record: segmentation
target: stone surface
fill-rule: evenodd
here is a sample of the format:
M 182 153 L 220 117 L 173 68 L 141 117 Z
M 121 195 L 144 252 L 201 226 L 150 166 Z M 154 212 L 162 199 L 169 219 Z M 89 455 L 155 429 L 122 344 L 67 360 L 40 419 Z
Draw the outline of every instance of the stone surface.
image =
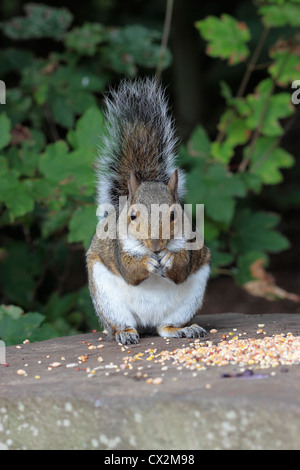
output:
M 189 342 L 184 338 L 167 340 L 154 336 L 143 336 L 139 344 L 124 348 L 114 342 L 99 340 L 100 332 L 20 345 L 6 348 L 6 360 L 9 366 L 0 365 L 0 449 L 162 449 L 300 449 L 300 365 L 262 370 L 266 377 L 258 380 L 238 378 L 222 378 L 221 374 L 237 371 L 234 365 L 208 367 L 206 371 L 179 370 L 169 362 L 167 370 L 162 370 L 162 364 L 145 360 L 147 349 L 172 350 Z M 258 324 L 263 323 L 267 335 L 291 332 L 295 335 L 300 335 L 300 314 L 245 315 L 244 314 L 201 315 L 197 320 L 199 324 L 208 330 L 217 329 L 217 333 L 207 335 L 205 339 L 215 343 L 221 341 L 221 336 L 236 328 L 238 333 L 247 333 L 246 337 L 257 337 Z M 119 367 L 129 355 L 133 356 L 143 352 L 141 359 L 131 364 L 132 368 L 123 369 Z M 156 385 L 147 383 L 147 378 L 162 377 L 162 383 Z M 18 374 L 19 369 L 26 372 L 22 375 Z M 98 363 L 99 355 L 104 359 Z M 57 368 L 53 363 L 61 363 Z

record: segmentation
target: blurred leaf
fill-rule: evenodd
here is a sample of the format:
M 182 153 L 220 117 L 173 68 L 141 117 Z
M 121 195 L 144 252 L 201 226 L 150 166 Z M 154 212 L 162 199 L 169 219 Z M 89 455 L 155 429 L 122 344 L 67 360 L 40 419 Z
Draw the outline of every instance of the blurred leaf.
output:
M 34 207 L 34 199 L 30 191 L 23 182 L 18 179 L 18 174 L 15 170 L 11 171 L 8 169 L 7 162 L 3 157 L 0 157 L 1 172 L 0 173 L 0 186 L 1 190 L 0 195 L 0 202 L 3 202 L 9 210 L 11 219 L 12 220 L 25 214 L 32 211 Z
M 75 120 L 75 114 L 69 104 L 68 97 L 65 93 L 57 93 L 52 96 L 50 103 L 50 105 L 53 115 L 54 121 L 58 124 L 69 129 L 73 127 Z
M 22 309 L 13 305 L 0 305 L 0 338 L 5 341 L 6 346 L 22 343 L 26 339 L 33 341 L 39 340 L 40 341 L 57 336 L 58 332 L 53 328 L 49 324 L 45 323 L 45 316 L 37 312 L 24 313 Z
M 287 42 L 286 47 L 282 48 L 283 46 L 282 44 L 278 44 L 278 49 L 274 45 L 274 49 L 270 53 L 270 55 L 274 61 L 270 66 L 268 70 L 273 79 L 276 80 L 277 85 L 284 87 L 292 83 L 299 74 L 300 54 L 300 47 L 296 45 L 293 49 Z
M 236 146 L 244 144 L 247 142 L 250 136 L 251 132 L 248 125 L 246 120 L 237 115 L 229 108 L 221 117 L 220 122 L 218 127 L 220 131 L 223 131 L 226 136 L 225 140 L 221 142 L 216 141 L 212 143 L 211 148 L 211 154 L 215 159 L 220 161 L 226 164 L 229 163 L 234 154 Z
M 104 26 L 98 23 L 85 22 L 81 27 L 77 27 L 66 33 L 65 38 L 65 44 L 67 48 L 75 50 L 78 54 L 82 55 L 86 55 L 90 56 L 95 54 L 98 45 L 105 40 L 107 35 Z
M 277 184 L 283 180 L 283 176 L 280 170 L 282 168 L 288 168 L 294 165 L 294 158 L 286 151 L 281 148 L 277 147 L 277 139 L 266 137 L 260 137 L 256 142 L 251 158 L 251 163 L 250 172 L 259 177 L 264 184 Z
M 78 207 L 71 218 L 69 224 L 69 231 L 68 240 L 70 243 L 75 242 L 82 242 L 86 250 L 89 246 L 93 236 L 96 230 L 97 223 L 96 212 L 96 207 L 92 205 L 86 206 Z
M 249 209 L 242 209 L 236 213 L 233 223 L 233 230 L 229 241 L 231 249 L 234 253 L 241 254 L 251 251 L 260 252 L 274 253 L 282 251 L 289 247 L 289 243 L 285 236 L 284 236 L 273 228 L 279 223 L 279 216 L 275 214 L 261 211 L 257 212 L 253 212 Z
M 217 273 L 218 273 L 218 269 L 228 266 L 234 262 L 234 258 L 233 254 L 225 251 L 225 247 L 222 246 L 219 240 L 216 239 L 209 242 L 209 247 L 212 253 L 212 261 L 211 266 L 213 275 Z
M 10 141 L 11 137 L 10 133 L 11 127 L 11 123 L 9 119 L 5 113 L 1 113 L 3 114 L 0 114 L 0 150 L 8 145 Z
M 193 156 L 194 157 L 201 157 L 199 158 L 209 157 L 210 153 L 211 143 L 208 136 L 206 131 L 203 126 L 197 126 L 190 138 L 188 142 L 188 149 L 189 155 Z
M 85 147 L 79 149 L 72 152 L 68 152 L 68 147 L 65 141 L 57 141 L 56 143 L 48 145 L 45 152 L 40 156 L 39 167 L 41 172 L 47 179 L 47 181 L 54 185 L 63 194 L 69 194 L 77 197 L 80 193 L 89 194 L 93 194 L 94 184 L 94 177 L 92 168 L 92 164 L 94 159 L 92 153 Z
M 187 181 L 188 191 L 188 196 L 187 201 L 194 203 L 201 203 L 205 205 L 205 210 L 209 217 L 216 221 L 223 222 L 228 224 L 231 220 L 233 216 L 236 203 L 236 197 L 244 197 L 246 189 L 241 179 L 236 177 L 230 173 L 221 165 L 212 165 L 205 169 L 197 166 L 188 177 Z
M 83 148 L 89 149 L 92 151 L 94 156 L 102 134 L 104 129 L 104 120 L 103 115 L 99 109 L 95 108 L 91 108 L 86 111 L 82 117 L 78 119 L 75 130 L 71 130 L 68 132 L 67 139 L 74 149 Z
M 294 108 L 291 103 L 291 97 L 290 93 L 282 93 L 284 92 L 272 95 L 269 100 L 267 110 L 265 114 L 262 126 L 261 133 L 270 137 L 283 135 L 283 130 L 281 125 L 278 120 L 284 118 L 291 116 L 294 112 Z M 272 80 L 268 78 L 260 82 L 260 83 L 256 88 L 255 93 L 247 96 L 247 101 L 250 107 L 251 112 L 247 118 L 246 123 L 249 128 L 254 130 L 258 127 L 265 105 L 271 91 L 273 85 Z
M 43 312 L 47 316 L 48 321 L 52 322 L 56 319 L 65 317 L 70 310 L 74 308 L 77 298 L 77 293 L 75 292 L 70 293 L 60 296 L 57 292 L 53 292 L 45 307 Z
M 196 22 L 196 26 L 204 38 L 208 41 L 208 45 L 206 51 L 211 57 L 217 57 L 228 60 L 229 65 L 234 65 L 246 59 L 249 54 L 249 50 L 246 44 L 250 39 L 250 32 L 247 26 L 244 22 L 240 22 L 228 14 L 223 14 L 220 19 L 213 16 L 209 16 L 203 20 Z
M 116 71 L 120 73 L 125 73 L 131 76 L 135 75 L 137 71 L 136 64 L 145 67 L 156 67 L 160 54 L 160 47 L 161 33 L 138 24 L 136 25 L 129 25 L 119 29 L 113 28 L 108 35 L 108 45 L 103 50 L 104 57 L 108 64 Z M 171 57 L 169 50 L 167 50 L 163 62 L 163 67 L 169 66 Z
M 278 2 L 276 5 L 265 5 L 261 6 L 258 10 L 262 17 L 263 21 L 266 26 L 273 27 L 279 27 L 287 25 L 294 26 L 300 26 L 300 3 L 295 1 Z
M 69 10 L 65 8 L 56 8 L 41 4 L 28 3 L 24 7 L 26 15 L 25 17 L 15 17 L 10 20 L 3 22 L 1 26 L 4 34 L 12 39 L 23 39 L 42 38 L 49 37 L 57 40 L 61 39 L 63 34 L 70 25 L 73 17 Z

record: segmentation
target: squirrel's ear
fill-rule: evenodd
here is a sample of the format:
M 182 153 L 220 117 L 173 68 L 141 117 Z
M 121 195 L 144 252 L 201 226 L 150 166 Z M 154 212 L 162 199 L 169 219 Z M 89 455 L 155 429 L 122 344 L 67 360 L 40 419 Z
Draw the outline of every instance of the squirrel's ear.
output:
M 138 186 L 138 183 L 135 175 L 132 171 L 130 174 L 130 177 L 128 181 L 129 197 L 130 195 L 131 199 L 136 190 Z
M 179 170 L 175 169 L 170 178 L 168 184 L 168 186 L 172 193 L 175 195 L 177 194 L 178 182 L 178 171 Z

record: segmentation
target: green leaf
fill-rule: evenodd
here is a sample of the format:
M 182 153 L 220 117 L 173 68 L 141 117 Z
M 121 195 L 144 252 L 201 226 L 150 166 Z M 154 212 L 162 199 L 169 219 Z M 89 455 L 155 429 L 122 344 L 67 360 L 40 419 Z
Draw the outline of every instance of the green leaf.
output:
M 280 170 L 282 168 L 288 168 L 294 165 L 294 158 L 287 151 L 277 147 L 277 139 L 265 137 L 260 137 L 256 142 L 251 158 L 251 163 L 250 172 L 260 178 L 261 181 L 265 184 L 275 184 L 279 183 L 283 180 L 283 176 Z
M 209 16 L 203 20 L 196 22 L 196 26 L 202 35 L 208 42 L 208 46 L 206 50 L 207 54 L 213 57 L 217 57 L 228 60 L 229 65 L 234 65 L 246 59 L 249 54 L 249 50 L 246 44 L 250 39 L 250 32 L 247 26 L 244 22 L 240 22 L 228 14 L 223 14 L 220 19 L 213 16 Z
M 0 174 L 0 185 L 1 189 L 0 196 L 0 202 L 3 202 L 10 211 L 10 216 L 11 220 L 24 215 L 32 211 L 34 207 L 34 198 L 31 193 L 31 192 L 26 186 L 25 182 L 18 179 L 18 172 L 15 170 L 9 170 L 6 159 L 0 156 L 0 163 L 1 167 Z
M 294 2 L 290 1 L 286 1 L 286 2 L 274 5 L 266 5 L 259 7 L 258 11 L 262 16 L 263 21 L 266 26 L 271 27 L 279 27 L 287 25 L 294 26 L 300 26 L 300 7 L 299 3 Z
M 93 194 L 94 186 L 94 175 L 92 166 L 95 156 L 86 146 L 72 152 L 68 152 L 68 147 L 65 141 L 58 141 L 53 144 L 48 145 L 45 152 L 40 157 L 39 167 L 41 172 L 45 177 L 48 183 L 51 183 L 56 190 L 63 194 L 78 195 L 82 194 L 89 195 Z
M 247 125 L 247 121 L 234 113 L 233 110 L 229 109 L 222 116 L 218 128 L 222 131 L 223 129 L 226 139 L 222 142 L 214 141 L 211 147 L 211 155 L 217 160 L 222 162 L 226 164 L 230 161 L 234 154 L 236 146 L 241 145 L 246 143 L 250 136 L 249 126 Z
M 68 241 L 72 243 L 73 242 L 82 242 L 86 250 L 88 248 L 94 234 L 96 230 L 97 221 L 96 214 L 96 208 L 92 205 L 90 206 L 86 206 L 78 207 L 71 218 L 69 224 L 69 230 Z
M 9 119 L 5 113 L 0 114 L 0 150 L 8 145 L 11 139 L 11 135 L 10 133 L 11 127 L 11 123 Z
M 65 128 L 69 129 L 73 127 L 75 120 L 75 113 L 69 105 L 68 98 L 65 93 L 55 93 L 51 98 L 49 103 L 52 111 L 53 117 L 55 122 Z
M 74 149 L 83 148 L 89 149 L 95 154 L 96 149 L 100 142 L 101 135 L 104 130 L 104 119 L 103 115 L 99 109 L 93 107 L 87 110 L 81 118 L 79 118 L 76 124 L 76 129 L 68 131 L 67 139 Z
M 277 93 L 269 98 L 269 94 L 272 93 L 272 80 L 268 78 L 260 82 L 255 91 L 255 93 L 247 96 L 247 101 L 250 107 L 251 111 L 250 115 L 246 118 L 246 125 L 253 130 L 257 128 L 259 124 L 267 101 L 267 109 L 265 113 L 262 125 L 261 132 L 263 135 L 272 137 L 275 136 L 279 136 L 283 134 L 283 129 L 278 120 L 288 117 L 294 113 L 294 108 L 291 103 L 291 97 L 290 93 Z
M 113 28 L 108 35 L 108 45 L 102 49 L 102 56 L 109 66 L 119 73 L 125 73 L 131 76 L 135 75 L 137 71 L 136 64 L 148 68 L 156 67 L 161 53 L 160 45 L 161 39 L 161 32 L 147 28 L 144 26 L 136 24 L 137 25 L 129 25 L 119 29 Z M 162 64 L 163 68 L 167 67 L 170 63 L 171 59 L 171 54 L 167 48 Z
M 25 339 L 29 339 L 30 341 L 45 340 L 57 336 L 57 332 L 55 329 L 45 322 L 45 316 L 37 312 L 30 312 L 26 313 L 19 307 L 12 305 L 0 305 L 0 338 L 5 341 L 6 346 L 22 343 Z
M 81 55 L 86 55 L 91 56 L 95 54 L 97 50 L 98 45 L 104 41 L 105 41 L 107 35 L 104 26 L 98 23 L 85 22 L 82 26 L 74 28 L 70 31 L 66 33 L 65 38 L 65 43 L 66 47 L 75 51 Z
M 233 216 L 236 203 L 236 197 L 241 197 L 245 195 L 246 188 L 241 179 L 230 173 L 221 165 L 211 165 L 205 171 L 199 164 L 188 176 L 187 182 L 188 190 L 188 197 L 186 202 L 204 204 L 207 215 L 215 221 L 220 222 L 229 223 Z
M 246 253 L 249 251 L 254 251 L 272 253 L 279 252 L 288 248 L 289 244 L 288 239 L 274 229 L 274 227 L 279 223 L 279 216 L 275 214 L 261 211 L 257 212 L 253 212 L 249 209 L 244 209 L 237 212 L 233 222 L 233 232 L 230 238 L 230 242 L 231 250 L 235 253 L 241 254 Z
M 224 247 L 220 241 L 220 240 L 216 239 L 209 242 L 209 247 L 211 251 L 212 255 L 212 261 L 211 265 L 212 273 L 213 275 L 217 273 L 219 268 L 225 267 L 228 266 L 234 262 L 234 257 L 232 253 L 226 252 Z
M 39 4 L 27 3 L 24 8 L 26 15 L 25 17 L 15 17 L 8 21 L 1 23 L 2 30 L 5 35 L 12 39 L 21 39 L 44 38 L 48 37 L 53 39 L 60 40 L 64 33 L 71 23 L 73 17 L 69 10 L 65 8 L 57 8 Z
M 206 131 L 203 127 L 199 125 L 194 131 L 190 138 L 188 142 L 188 151 L 190 156 L 204 158 L 209 156 L 210 154 L 211 143 L 208 136 Z
M 283 45 L 283 44 L 278 43 L 278 50 L 275 45 L 273 50 L 270 51 L 270 55 L 274 61 L 268 69 L 270 74 L 279 86 L 286 86 L 292 83 L 299 74 L 299 49 L 295 46 L 293 50 L 290 45 L 287 43 Z M 286 45 L 286 48 L 282 49 L 284 45 Z

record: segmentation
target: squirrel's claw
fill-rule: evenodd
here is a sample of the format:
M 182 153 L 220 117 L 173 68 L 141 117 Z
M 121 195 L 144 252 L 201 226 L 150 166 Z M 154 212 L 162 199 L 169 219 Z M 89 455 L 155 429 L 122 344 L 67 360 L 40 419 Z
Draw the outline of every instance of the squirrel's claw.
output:
M 137 344 L 139 341 L 139 335 L 137 331 L 133 328 L 125 328 L 125 329 L 117 331 L 115 335 L 116 340 L 118 343 L 127 344 Z

